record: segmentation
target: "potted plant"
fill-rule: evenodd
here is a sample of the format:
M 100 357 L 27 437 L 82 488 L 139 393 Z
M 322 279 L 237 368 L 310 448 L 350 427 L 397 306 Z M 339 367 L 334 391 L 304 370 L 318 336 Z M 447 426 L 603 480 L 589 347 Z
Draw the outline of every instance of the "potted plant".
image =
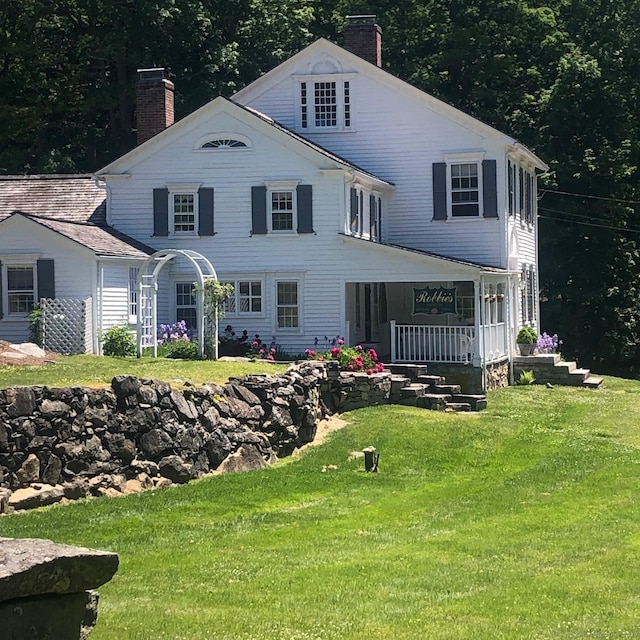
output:
M 536 345 L 538 337 L 536 330 L 531 327 L 524 326 L 520 329 L 517 335 L 516 341 L 522 356 L 527 356 L 532 355 Z

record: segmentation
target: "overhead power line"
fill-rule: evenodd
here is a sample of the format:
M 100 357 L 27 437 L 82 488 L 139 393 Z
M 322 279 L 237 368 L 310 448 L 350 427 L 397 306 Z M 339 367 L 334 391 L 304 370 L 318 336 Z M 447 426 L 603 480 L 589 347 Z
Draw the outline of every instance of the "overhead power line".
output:
M 547 193 L 551 193 L 575 197 L 607 201 L 628 204 L 640 204 L 640 201 L 636 200 L 630 200 L 618 198 L 605 197 L 586 194 L 581 194 L 570 192 L 548 189 L 542 189 L 540 198 Z
M 591 222 L 587 222 L 579 220 L 563 219 L 555 217 L 540 215 L 539 213 L 538 218 L 542 219 L 546 219 L 558 222 L 567 223 L 573 223 L 573 224 L 600 228 L 622 232 L 640 234 L 640 229 L 599 224 Z M 554 213 L 568 213 L 559 211 L 551 210 L 540 208 L 541 211 L 548 211 Z

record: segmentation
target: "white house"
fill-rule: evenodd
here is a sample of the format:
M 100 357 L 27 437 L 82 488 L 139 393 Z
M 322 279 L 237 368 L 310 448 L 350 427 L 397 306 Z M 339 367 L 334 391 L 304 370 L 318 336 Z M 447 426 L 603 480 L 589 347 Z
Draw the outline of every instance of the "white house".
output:
M 138 90 L 138 146 L 85 181 L 93 193 L 101 189 L 106 206 L 102 232 L 115 233 L 132 248 L 108 259 L 93 249 L 91 287 L 73 294 L 72 273 L 63 275 L 56 263 L 56 296 L 66 286 L 65 295 L 91 295 L 96 305 L 96 330 L 109 325 L 115 316 L 125 322 L 136 304 L 135 290 L 126 277 L 154 250 L 189 250 L 205 257 L 215 267 L 219 280 L 235 284 L 223 323 L 276 342 L 292 354 L 342 335 L 348 343 L 372 345 L 390 361 L 427 362 L 434 367 L 459 368 L 485 388 L 493 383 L 493 371 L 507 372 L 520 325 L 538 326 L 536 174 L 548 167 L 514 139 L 420 91 L 381 69 L 381 31 L 372 16 L 355 16 L 345 31 L 345 49 L 321 38 L 229 99 L 219 97 L 173 125 L 173 85 L 161 70 L 142 70 Z M 178 258 L 167 263 L 158 282 L 158 322 L 195 321 L 194 274 L 190 262 Z M 0 261 L 8 258 L 4 227 L 11 219 L 0 223 Z M 3 303 L 9 309 L 7 276 L 3 270 Z M 0 319 L 0 337 L 9 336 L 6 319 Z M 109 277 L 119 278 L 120 285 L 107 290 Z M 39 254 L 42 243 L 32 243 L 32 257 Z M 15 231 L 28 234 L 26 218 Z M 27 242 L 8 255 L 26 253 Z

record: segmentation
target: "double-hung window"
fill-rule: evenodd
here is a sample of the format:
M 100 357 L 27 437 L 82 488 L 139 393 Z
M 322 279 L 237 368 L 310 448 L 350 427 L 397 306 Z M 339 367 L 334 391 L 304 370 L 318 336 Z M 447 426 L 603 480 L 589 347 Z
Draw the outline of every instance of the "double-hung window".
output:
M 168 185 L 169 203 L 169 231 L 171 235 L 180 236 L 193 236 L 198 235 L 198 215 L 199 199 L 198 194 L 199 184 L 176 184 L 172 185 Z
M 227 315 L 261 315 L 263 312 L 263 299 L 262 295 L 263 289 L 263 285 L 261 280 L 240 279 L 226 282 L 232 284 L 234 288 L 234 293 L 224 302 L 224 310 Z
M 33 266 L 23 265 L 7 265 L 6 271 L 8 314 L 19 315 L 25 315 L 29 313 L 34 309 L 35 303 L 35 278 Z
M 270 204 L 271 208 L 270 215 L 272 231 L 294 231 L 294 190 L 270 191 Z
M 299 281 L 284 280 L 276 282 L 276 317 L 278 329 L 290 330 L 300 328 L 300 322 L 299 287 Z
M 196 301 L 194 293 L 194 282 L 176 282 L 176 322 L 184 321 L 189 329 L 195 329 L 197 326 Z
M 451 209 L 452 217 L 475 216 L 479 216 L 480 210 L 479 169 L 478 163 L 460 163 L 451 165 Z
M 135 267 L 129 267 L 129 298 L 128 302 L 129 306 L 129 322 L 133 323 L 137 322 L 138 306 L 138 286 L 139 268 Z

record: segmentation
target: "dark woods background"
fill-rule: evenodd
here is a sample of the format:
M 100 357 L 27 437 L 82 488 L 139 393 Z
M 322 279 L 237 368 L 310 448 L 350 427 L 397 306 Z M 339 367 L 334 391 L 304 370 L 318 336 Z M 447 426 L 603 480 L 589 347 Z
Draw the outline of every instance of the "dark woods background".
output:
M 635 0 L 592 2 L 573 0 L 373 0 L 365 3 L 342 0 L 6 0 L 0 4 L 0 172 L 6 174 L 92 172 L 134 147 L 134 84 L 137 67 L 169 66 L 176 80 L 176 119 L 183 117 L 217 95 L 229 95 L 322 35 L 340 44 L 345 15 L 374 12 L 383 30 L 383 64 L 388 71 L 523 141 L 552 167 L 540 187 L 540 242 L 542 330 L 561 336 L 564 355 L 597 372 L 640 377 L 640 226 L 639 129 L 637 104 L 640 92 L 640 4 Z

